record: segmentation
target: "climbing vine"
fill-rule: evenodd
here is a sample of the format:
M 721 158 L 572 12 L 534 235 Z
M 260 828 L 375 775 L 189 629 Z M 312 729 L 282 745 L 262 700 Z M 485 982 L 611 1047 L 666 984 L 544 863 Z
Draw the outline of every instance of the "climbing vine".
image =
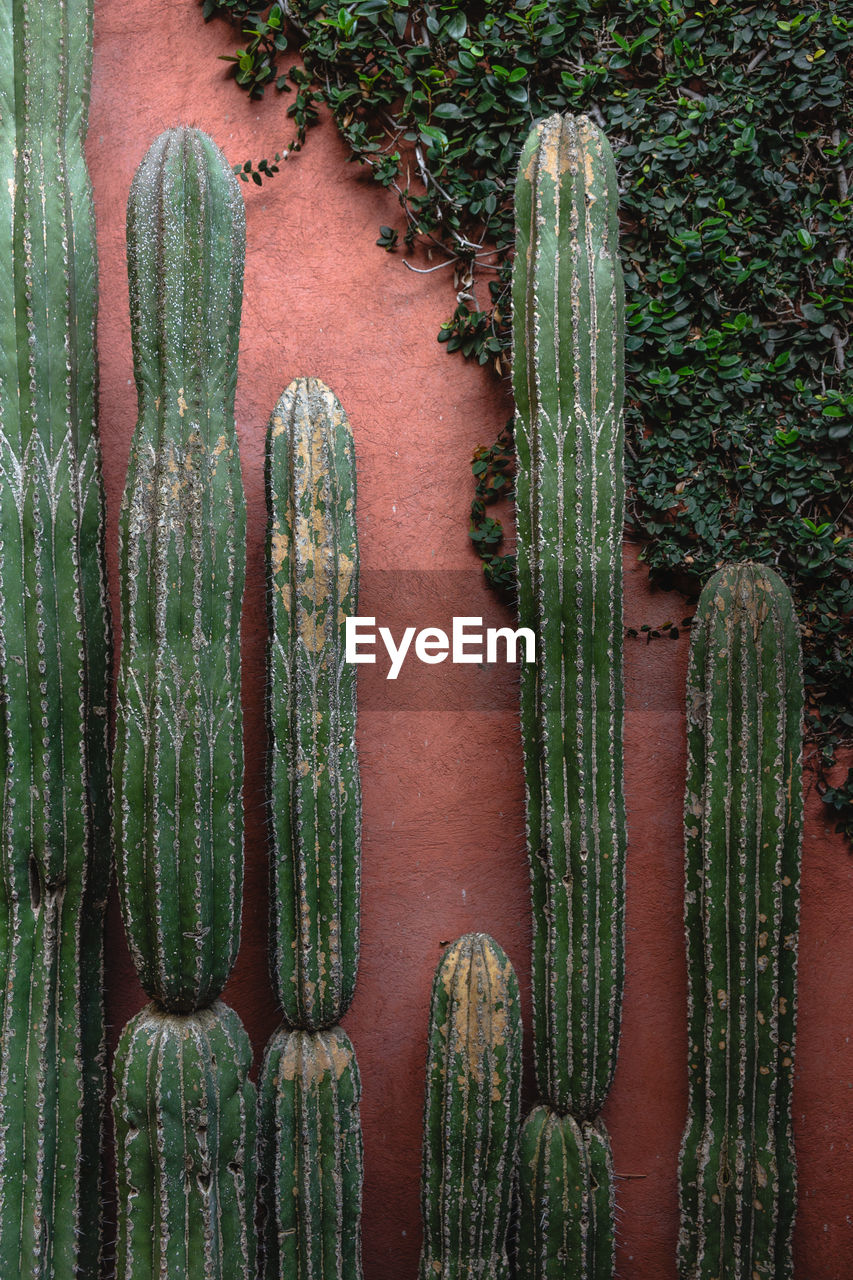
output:
M 390 253 L 425 244 L 446 263 L 453 299 L 438 341 L 507 375 L 513 179 L 519 147 L 533 120 L 554 111 L 587 112 L 610 136 L 619 168 L 628 325 L 626 419 L 629 525 L 644 542 L 642 555 L 657 580 L 693 593 L 720 562 L 748 557 L 774 563 L 793 588 L 802 622 L 811 747 L 826 801 L 853 838 L 853 771 L 839 787 L 827 787 L 824 771 L 853 733 L 853 515 L 851 509 L 853 391 L 847 342 L 853 292 L 849 190 L 852 22 L 835 3 L 684 4 L 674 0 L 594 0 L 413 4 L 403 0 L 359 0 L 339 8 L 312 0 L 270 6 L 245 0 L 204 0 L 204 17 L 225 13 L 240 26 L 241 46 L 231 56 L 238 84 L 257 97 L 270 87 L 292 94 L 290 151 L 300 148 L 324 101 L 351 151 L 400 202 L 400 224 L 378 228 L 377 244 Z M 503 432 L 494 446 L 475 454 L 471 536 L 492 582 L 506 586 L 513 568 L 500 553 L 501 528 L 487 507 L 511 488 L 511 436 Z M 244 165 L 242 177 L 262 182 L 282 159 Z M 302 61 L 282 72 L 281 56 L 290 44 Z

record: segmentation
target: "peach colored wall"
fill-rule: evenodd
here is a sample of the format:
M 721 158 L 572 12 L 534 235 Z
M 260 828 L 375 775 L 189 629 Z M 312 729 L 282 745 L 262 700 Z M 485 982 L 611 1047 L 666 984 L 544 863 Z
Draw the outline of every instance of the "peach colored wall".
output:
M 353 167 L 328 119 L 264 189 L 245 187 L 248 239 L 237 414 L 249 516 L 244 632 L 246 888 L 241 956 L 225 994 L 248 1028 L 258 1056 L 279 1019 L 266 971 L 266 839 L 263 802 L 263 439 L 270 410 L 284 386 L 297 374 L 315 374 L 331 384 L 349 412 L 356 439 L 365 614 L 388 604 L 381 569 L 466 570 L 472 581 L 468 611 L 495 622 L 505 615 L 480 583 L 465 534 L 472 449 L 490 441 L 509 413 L 509 400 L 487 373 L 441 351 L 434 337 L 450 306 L 446 271 L 418 277 L 374 246 L 378 225 L 396 221 L 394 200 Z M 410 702 L 385 702 L 375 674 L 363 680 L 359 739 L 364 797 L 362 962 L 355 1002 L 345 1021 L 362 1065 L 365 1151 L 364 1250 L 366 1280 L 395 1280 L 415 1275 L 419 1246 L 420 1128 L 429 989 L 441 945 L 467 930 L 489 931 L 503 944 L 527 989 L 529 930 L 520 751 L 512 687 L 471 667 L 462 681 L 437 666 L 411 676 Z M 681 918 L 681 804 L 684 762 L 683 692 L 687 639 L 627 642 L 628 957 L 623 1035 L 616 1079 L 606 1109 L 619 1183 L 620 1275 L 633 1280 L 675 1280 L 676 1162 L 686 1100 L 685 974 Z M 290 136 L 285 97 L 254 104 L 227 82 L 217 56 L 231 47 L 223 24 L 203 25 L 196 0 L 97 0 L 95 63 L 88 153 L 95 190 L 100 256 L 101 430 L 109 509 L 109 566 L 116 605 L 116 522 L 135 413 L 128 326 L 124 218 L 131 175 L 153 137 L 169 124 L 192 123 L 211 133 L 232 163 L 273 153 Z M 853 1273 L 850 1028 L 853 894 L 850 857 L 829 826 L 810 779 L 803 877 L 799 1043 L 795 1103 L 801 1191 L 796 1246 L 798 1280 L 845 1280 Z M 110 915 L 108 1012 L 111 1050 L 127 1017 L 143 1003 L 113 902 Z M 661 622 L 685 612 L 681 598 L 651 591 L 633 548 L 626 547 L 626 625 Z

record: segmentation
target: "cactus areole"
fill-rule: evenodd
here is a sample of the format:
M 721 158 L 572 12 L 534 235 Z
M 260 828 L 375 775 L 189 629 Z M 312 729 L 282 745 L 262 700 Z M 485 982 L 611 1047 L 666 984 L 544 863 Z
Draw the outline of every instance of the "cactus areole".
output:
M 89 0 L 1 0 L 0 16 L 0 274 L 5 292 L 0 338 L 0 769 L 3 779 L 0 856 L 0 1276 L 97 1280 L 100 1266 L 100 1154 L 104 1091 L 103 924 L 109 877 L 110 821 L 107 722 L 110 647 L 102 541 L 104 513 L 96 423 L 96 262 L 92 198 L 83 149 L 88 117 L 92 16 Z
M 688 966 L 689 1110 L 680 1157 L 681 1228 L 678 1266 L 683 1280 L 752 1280 L 753 1275 L 789 1280 L 792 1274 L 791 1240 L 796 1202 L 796 1175 L 791 1112 L 794 1052 L 802 799 L 801 760 L 803 693 L 798 629 L 789 590 L 774 571 L 762 565 L 742 564 L 725 567 L 712 577 L 701 595 L 693 627 L 687 685 L 688 761 L 685 806 L 685 916 Z
M 243 766 L 239 633 L 245 562 L 245 509 L 234 417 L 246 219 L 239 184 L 213 141 L 195 129 L 179 128 L 162 133 L 147 152 L 134 178 L 128 204 L 128 260 L 134 364 L 139 406 L 120 521 L 122 649 L 118 683 L 115 761 L 117 867 L 125 925 L 132 955 L 147 994 L 169 1010 L 189 1012 L 219 995 L 234 963 L 239 942 L 243 864 L 242 774 Z

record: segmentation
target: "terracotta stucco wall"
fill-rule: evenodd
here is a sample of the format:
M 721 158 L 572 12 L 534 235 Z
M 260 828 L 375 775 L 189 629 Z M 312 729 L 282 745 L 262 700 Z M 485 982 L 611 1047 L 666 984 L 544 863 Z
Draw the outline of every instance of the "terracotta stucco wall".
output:
M 400 618 L 411 604 L 413 625 L 434 623 L 443 589 L 495 626 L 505 615 L 482 585 L 465 537 L 472 448 L 490 440 L 509 414 L 509 401 L 486 372 L 445 354 L 434 337 L 450 306 L 446 270 L 418 277 L 374 246 L 378 225 L 396 220 L 395 203 L 351 164 L 327 120 L 300 154 L 265 188 L 246 187 L 248 241 L 237 413 L 249 513 L 248 576 L 243 629 L 247 839 L 242 951 L 225 997 L 239 1012 L 259 1053 L 279 1020 L 266 970 L 266 835 L 263 796 L 263 438 L 269 412 L 284 386 L 297 374 L 317 374 L 333 387 L 349 412 L 356 439 L 364 591 L 361 612 Z M 362 681 L 359 738 L 364 796 L 362 961 L 356 999 L 346 1022 L 362 1067 L 365 1152 L 364 1249 L 366 1280 L 396 1280 L 415 1275 L 420 1239 L 418 1188 L 425 1039 L 431 975 L 443 944 L 467 930 L 488 930 L 504 945 L 527 989 L 529 930 L 520 750 L 510 675 L 435 667 L 414 672 L 393 696 L 371 669 Z M 687 639 L 627 642 L 628 964 L 620 1063 L 606 1110 L 618 1176 L 620 1275 L 631 1280 L 675 1280 L 676 1164 L 686 1098 L 685 974 L 681 916 L 681 810 L 684 762 L 683 692 Z M 217 56 L 230 46 L 222 24 L 202 25 L 196 0 L 98 0 L 89 158 L 95 190 L 100 256 L 101 427 L 109 509 L 109 568 L 116 607 L 116 525 L 135 411 L 129 340 L 124 229 L 126 196 L 134 169 L 157 132 L 174 123 L 193 123 L 211 133 L 232 162 L 269 155 L 291 134 L 284 97 L 253 104 L 226 81 Z M 801 1191 L 796 1243 L 797 1280 L 847 1280 L 853 1272 L 851 1216 L 853 1089 L 850 1051 L 853 893 L 850 856 L 832 831 L 809 777 L 803 878 L 799 1038 L 795 1103 Z M 144 1002 L 124 945 L 118 912 L 113 902 L 108 937 L 110 1050 L 128 1016 Z M 682 599 L 650 591 L 634 548 L 626 548 L 626 626 L 660 622 L 685 613 Z

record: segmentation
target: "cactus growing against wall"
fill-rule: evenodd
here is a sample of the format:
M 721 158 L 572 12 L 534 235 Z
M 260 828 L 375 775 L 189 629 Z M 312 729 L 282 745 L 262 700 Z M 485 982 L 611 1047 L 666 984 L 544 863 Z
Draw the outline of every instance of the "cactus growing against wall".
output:
M 685 917 L 688 960 L 689 1107 L 680 1160 L 681 1224 L 678 1263 L 683 1280 L 703 1280 L 724 1275 L 731 1280 L 750 1280 L 756 1275 L 785 1280 L 792 1275 L 791 1240 L 795 1208 L 796 1178 L 791 1118 L 802 801 L 801 752 L 803 696 L 798 629 L 789 591 L 775 572 L 763 566 L 743 564 L 724 567 L 705 585 L 693 627 L 687 687 L 688 761 L 685 807 Z
M 0 924 L 0 1275 L 12 1277 L 97 1277 L 100 1258 L 100 1148 L 104 1100 L 103 921 L 109 877 L 109 770 L 107 748 L 109 637 L 102 542 L 104 512 L 96 424 L 95 316 L 97 303 L 93 208 L 83 149 L 88 113 L 92 17 L 90 0 L 4 0 L 0 9 L 0 272 L 7 288 L 0 339 L 0 762 L 4 783 L 0 836 L 2 862 Z
M 147 1280 L 154 1275 L 200 1280 L 211 1277 L 254 1276 L 255 1241 L 253 1219 L 255 1184 L 254 1146 L 256 1119 L 256 1093 L 248 1078 L 252 1055 L 248 1038 L 236 1014 L 219 1001 L 187 1015 L 168 1013 L 151 1003 L 126 1026 L 115 1059 L 118 1197 L 124 1210 L 118 1217 L 117 1274 L 130 1280 Z
M 125 925 L 134 962 L 148 995 L 172 1011 L 190 1011 L 220 994 L 235 959 L 239 940 L 243 863 L 241 794 L 243 765 L 239 646 L 245 553 L 245 510 L 234 416 L 246 216 L 238 183 L 214 142 L 196 129 L 180 128 L 165 132 L 153 143 L 135 175 L 128 202 L 128 263 L 134 366 L 140 404 L 120 519 L 122 649 L 118 683 L 115 758 L 117 868 Z
M 139 405 L 120 523 L 122 650 L 117 697 L 117 729 L 114 765 L 119 882 L 126 932 L 142 984 L 155 1003 L 125 1027 L 118 1050 L 114 1110 L 119 1188 L 119 1277 L 126 1280 L 167 1273 L 170 1280 L 248 1280 L 254 1273 L 254 1087 L 247 1078 L 251 1055 L 237 1016 L 216 1000 L 233 966 L 239 941 L 242 886 L 242 728 L 240 698 L 239 629 L 244 573 L 245 511 L 234 417 L 245 229 L 239 184 L 212 139 L 194 129 L 178 128 L 157 138 L 134 177 L 128 207 L 128 254 L 133 350 Z
M 574 1166 L 587 1181 L 575 1206 L 597 1215 L 593 1233 L 582 1222 L 549 1226 L 551 1240 L 574 1239 L 584 1256 L 585 1276 L 604 1277 L 613 1269 L 613 1225 L 603 1221 L 612 1207 L 609 1143 L 601 1122 L 589 1129 L 590 1149 L 581 1151 L 576 1136 L 596 1117 L 611 1084 L 618 1044 L 624 965 L 624 885 L 626 838 L 622 774 L 621 545 L 624 501 L 622 409 L 624 381 L 624 301 L 618 242 L 616 173 L 607 140 L 588 119 L 554 115 L 535 127 L 522 150 L 516 187 L 516 255 L 513 276 L 513 382 L 516 406 L 519 621 L 536 634 L 537 663 L 521 667 L 521 709 L 533 915 L 532 969 L 535 1067 L 539 1090 L 554 1115 L 548 1141 L 571 1145 L 565 1124 L 556 1118 L 570 1114 L 576 1123 Z M 537 1173 L 522 1199 L 522 1213 L 572 1209 L 572 1195 Z M 549 1275 L 544 1254 L 531 1244 L 531 1276 Z M 539 1226 L 522 1221 L 522 1233 L 532 1240 Z M 539 1142 L 527 1127 L 526 1143 Z M 600 1178 L 590 1176 L 593 1160 Z
M 427 1069 L 421 1197 L 424 1237 L 419 1270 L 420 1280 L 461 1280 L 475 1276 L 490 1280 L 506 1280 L 509 1274 L 506 1246 L 520 1119 L 521 1059 L 522 1033 L 518 984 L 511 963 L 500 947 L 485 934 L 464 935 L 446 951 L 436 971 L 432 993 Z
M 332 392 L 315 378 L 299 378 L 286 389 L 272 414 L 267 441 L 266 482 L 268 508 L 267 560 L 270 639 L 268 655 L 269 797 L 273 835 L 272 968 L 277 994 L 289 1024 L 308 1030 L 330 1027 L 342 1018 L 352 999 L 358 963 L 361 796 L 355 741 L 356 667 L 344 661 L 344 616 L 357 614 L 358 554 L 355 521 L 355 466 L 352 433 L 342 407 Z
M 355 741 L 356 701 L 355 668 L 344 660 L 345 617 L 357 613 L 358 555 L 355 521 L 355 464 L 352 434 L 343 409 L 331 391 L 316 379 L 298 378 L 285 391 L 272 414 L 267 437 L 266 480 L 268 511 L 267 562 L 269 627 L 267 716 L 269 733 L 268 777 L 272 846 L 272 974 L 289 1027 L 278 1030 L 267 1047 L 259 1091 L 259 1196 L 264 1280 L 356 1280 L 361 1274 L 361 1203 L 362 1167 L 358 1069 L 352 1045 L 337 1023 L 352 1001 L 358 962 L 361 796 Z
M 360 1226 L 363 1161 L 359 1106 L 361 1087 L 355 1053 L 347 1035 L 339 1026 L 320 1031 L 280 1028 L 267 1047 L 259 1085 L 260 1124 L 258 1154 L 261 1245 L 265 1280 L 297 1278 L 304 1280 L 354 1280 L 361 1275 L 361 1231 Z

